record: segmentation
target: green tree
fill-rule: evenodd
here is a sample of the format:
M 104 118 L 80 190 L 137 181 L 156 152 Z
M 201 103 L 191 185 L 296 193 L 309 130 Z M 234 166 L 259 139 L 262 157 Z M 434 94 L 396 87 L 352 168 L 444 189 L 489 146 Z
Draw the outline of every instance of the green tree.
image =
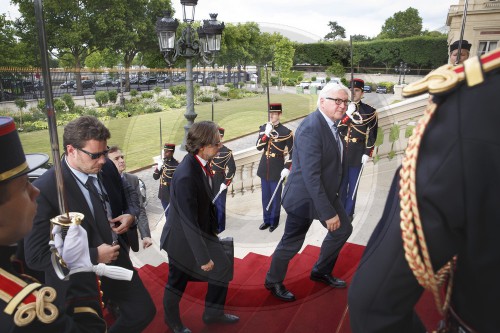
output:
M 284 37 L 276 43 L 276 47 L 273 61 L 275 66 L 275 68 L 278 72 L 278 76 L 281 82 L 281 77 L 284 73 L 285 76 L 290 70 L 293 64 L 294 53 L 295 51 L 292 42 Z
M 341 78 L 344 77 L 344 76 L 346 72 L 344 66 L 342 65 L 338 62 L 334 62 L 333 64 L 326 69 L 326 74 Z
M 18 108 L 20 112 L 20 120 L 19 129 L 22 130 L 23 122 L 23 109 L 27 107 L 27 102 L 23 99 L 19 98 L 15 100 L 15 104 Z
M 384 25 L 382 26 L 382 30 L 378 37 L 381 38 L 403 38 L 407 37 L 418 36 L 422 34 L 422 20 L 417 9 L 410 7 L 404 11 L 397 12 L 391 17 L 386 20 Z
M 367 41 L 371 40 L 371 38 L 365 35 L 357 34 L 356 35 L 352 35 L 351 37 L 353 42 L 356 42 Z
M 323 38 L 326 40 L 330 40 L 330 41 L 339 39 L 343 39 L 347 36 L 345 34 L 345 30 L 346 29 L 341 26 L 335 21 L 329 21 L 328 25 L 331 31 Z

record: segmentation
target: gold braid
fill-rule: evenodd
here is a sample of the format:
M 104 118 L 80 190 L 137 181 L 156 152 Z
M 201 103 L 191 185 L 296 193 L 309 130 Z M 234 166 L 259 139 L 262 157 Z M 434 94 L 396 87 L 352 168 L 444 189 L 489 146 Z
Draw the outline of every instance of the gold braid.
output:
M 437 308 L 442 315 L 445 315 L 449 307 L 449 304 L 453 282 L 453 272 L 456 261 L 456 256 L 446 264 L 435 274 L 430 258 L 419 214 L 416 193 L 416 167 L 420 145 L 426 127 L 434 115 L 437 105 L 430 101 L 422 118 L 416 126 L 413 134 L 410 138 L 407 147 L 400 172 L 400 185 L 401 225 L 405 257 L 413 273 L 421 286 L 431 291 L 434 297 Z M 441 287 L 447 280 L 448 283 L 444 301 L 442 300 Z

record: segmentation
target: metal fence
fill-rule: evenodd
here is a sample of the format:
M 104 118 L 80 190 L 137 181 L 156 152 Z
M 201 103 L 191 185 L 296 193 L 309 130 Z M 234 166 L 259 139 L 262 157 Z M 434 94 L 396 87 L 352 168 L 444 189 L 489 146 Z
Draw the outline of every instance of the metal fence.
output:
M 98 91 L 120 90 L 129 91 L 133 89 L 140 91 L 147 91 L 159 87 L 165 89 L 172 85 L 184 84 L 185 78 L 185 69 L 181 68 L 173 69 L 150 69 L 139 68 L 120 71 L 116 69 L 83 70 L 51 69 L 51 79 L 53 96 L 57 98 L 64 94 L 70 94 L 74 96 L 93 95 Z M 24 99 L 44 99 L 43 78 L 39 69 L 35 68 L 18 68 L 0 67 L 0 101 L 12 101 L 19 98 Z M 193 79 L 195 83 L 201 85 L 222 84 L 229 82 L 236 83 L 246 80 L 246 73 L 228 73 L 224 71 L 207 68 L 198 68 L 193 73 Z M 79 77 L 80 87 L 76 83 Z

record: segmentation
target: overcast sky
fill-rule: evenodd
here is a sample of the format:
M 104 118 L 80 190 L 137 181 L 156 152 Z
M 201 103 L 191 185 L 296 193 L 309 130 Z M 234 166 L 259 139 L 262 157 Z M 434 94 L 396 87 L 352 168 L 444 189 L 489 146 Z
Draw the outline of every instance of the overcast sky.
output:
M 423 20 L 423 28 L 433 31 L 444 26 L 450 5 L 458 5 L 459 0 L 402 0 L 398 1 L 390 0 L 343 1 L 337 0 L 324 1 L 308 0 L 199 0 L 196 10 L 195 20 L 209 19 L 209 13 L 218 13 L 218 20 L 229 23 L 245 22 L 270 23 L 290 26 L 292 30 L 297 28 L 320 38 L 324 37 L 329 31 L 328 22 L 335 21 L 346 30 L 346 36 L 358 34 L 374 37 L 379 33 L 384 22 L 396 12 L 405 10 L 410 7 L 416 8 Z M 20 15 L 15 6 L 10 5 L 10 0 L 0 0 L 0 13 L 9 13 L 12 19 Z M 180 0 L 172 0 L 176 13 L 175 17 L 182 19 Z

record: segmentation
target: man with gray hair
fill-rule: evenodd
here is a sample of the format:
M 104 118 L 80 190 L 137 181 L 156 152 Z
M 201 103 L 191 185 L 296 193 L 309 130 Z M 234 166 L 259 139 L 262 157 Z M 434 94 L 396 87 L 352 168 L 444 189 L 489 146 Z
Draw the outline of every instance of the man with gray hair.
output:
M 337 122 L 343 118 L 350 100 L 350 90 L 341 84 L 332 83 L 325 86 L 318 95 L 317 110 L 306 117 L 297 129 L 293 147 L 293 166 L 284 189 L 283 200 L 283 206 L 288 214 L 285 227 L 284 234 L 273 255 L 271 265 L 266 277 L 265 286 L 276 297 L 284 301 L 294 301 L 295 297 L 283 284 L 289 262 L 301 248 L 308 230 L 314 219 L 318 219 L 328 232 L 322 244 L 320 255 L 311 273 L 311 280 L 321 282 L 336 288 L 344 288 L 347 283 L 330 275 L 342 247 L 352 232 L 351 222 L 342 205 L 338 193 L 340 188 L 343 171 L 343 148 L 337 130 Z

